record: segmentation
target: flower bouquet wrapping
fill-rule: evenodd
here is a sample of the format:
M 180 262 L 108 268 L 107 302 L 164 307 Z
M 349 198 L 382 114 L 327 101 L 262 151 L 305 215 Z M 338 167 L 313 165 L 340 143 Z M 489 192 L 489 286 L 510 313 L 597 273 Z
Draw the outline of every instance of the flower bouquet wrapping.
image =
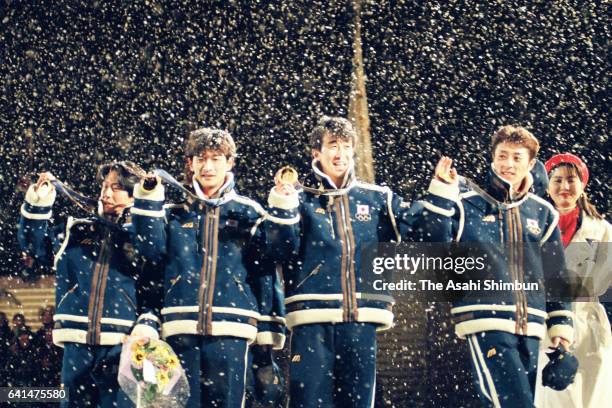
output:
M 189 386 L 184 372 L 177 356 L 172 349 L 166 342 L 145 337 L 130 337 L 123 346 L 120 361 L 118 379 L 119 385 L 139 408 L 152 407 L 184 407 L 189 396 Z

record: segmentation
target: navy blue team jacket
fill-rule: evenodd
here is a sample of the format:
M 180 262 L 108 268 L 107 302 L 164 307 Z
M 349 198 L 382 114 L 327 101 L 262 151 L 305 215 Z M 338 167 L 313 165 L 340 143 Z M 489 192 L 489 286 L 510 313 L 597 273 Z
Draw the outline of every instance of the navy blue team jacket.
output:
M 230 172 L 216 199 L 207 200 L 200 191 L 197 181 L 187 187 L 202 199 L 190 198 L 183 203 L 164 205 L 165 195 L 163 186 L 159 184 L 150 192 L 137 185 L 134 190 L 135 204 L 132 213 L 138 237 L 136 249 L 145 259 L 164 264 L 164 288 L 163 307 L 161 311 L 164 337 L 185 334 L 238 337 L 264 345 L 271 345 L 275 348 L 282 348 L 285 340 L 282 301 L 283 295 L 276 283 L 277 269 L 274 262 L 266 257 L 266 239 L 262 223 L 266 220 L 267 214 L 258 203 L 236 193 L 232 176 Z
M 94 345 L 115 345 L 138 324 L 153 337 L 158 336 L 158 319 L 153 311 L 155 302 L 145 298 L 150 297 L 154 290 L 146 291 L 138 290 L 137 281 L 147 273 L 145 264 L 137 259 L 133 246 L 134 232 L 127 209 L 116 223 L 106 222 L 98 218 L 76 219 L 69 217 L 66 223 L 51 228 L 48 222 L 52 214 L 52 206 L 56 195 L 54 191 L 41 198 L 30 185 L 23 205 L 18 230 L 18 240 L 23 253 L 46 265 L 53 265 L 56 271 L 56 310 L 53 337 L 54 344 L 62 346 L 66 341 Z
M 361 264 L 361 250 L 369 246 L 387 242 L 400 242 L 402 238 L 408 238 L 419 221 L 409 212 L 410 204 L 404 201 L 387 187 L 366 183 L 355 178 L 352 170 L 348 171 L 341 187 L 337 187 L 320 169 L 318 162 L 312 161 L 312 174 L 304 183 L 303 189 L 291 196 L 282 196 L 272 189 L 269 199 L 270 215 L 292 221 L 285 223 L 268 223 L 268 236 L 277 250 L 277 255 L 293 267 L 285 270 L 285 297 L 287 327 L 317 323 L 365 322 L 377 324 L 380 331 L 392 327 L 394 315 L 392 311 L 393 299 L 388 292 L 373 290 L 373 281 L 380 278 L 373 274 L 371 266 Z M 430 186 L 432 200 L 448 200 L 437 195 L 445 191 L 439 187 L 444 183 L 434 180 Z
M 491 169 L 484 189 L 474 185 L 461 184 L 461 192 L 457 200 L 437 201 L 436 208 L 432 207 L 430 195 L 413 207 L 414 215 L 420 214 L 423 219 L 423 232 L 430 235 L 425 239 L 437 242 L 485 243 L 479 247 L 485 251 L 494 281 L 508 283 L 518 282 L 538 284 L 538 290 L 497 290 L 494 297 L 487 293 L 486 298 L 470 297 L 455 302 L 451 311 L 457 335 L 461 337 L 482 331 L 497 330 L 525 336 L 545 337 L 547 328 L 550 337 L 559 336 L 573 342 L 572 314 L 569 303 L 562 301 L 568 292 L 547 297 L 547 286 L 569 281 L 565 265 L 564 251 L 559 230 L 557 226 L 559 215 L 551 204 L 536 194 L 528 192 L 533 183 L 531 173 L 527 176 L 519 192 L 514 191 L 509 183 L 502 179 Z M 457 187 L 446 185 L 449 191 Z M 429 209 L 420 206 L 424 204 L 429 205 Z

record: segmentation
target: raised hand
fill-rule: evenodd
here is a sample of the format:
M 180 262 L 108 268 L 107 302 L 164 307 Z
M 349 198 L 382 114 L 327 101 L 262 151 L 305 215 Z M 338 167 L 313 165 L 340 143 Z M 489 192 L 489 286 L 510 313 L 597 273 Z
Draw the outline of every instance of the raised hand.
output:
M 146 175 L 142 180 L 142 185 L 145 190 L 149 191 L 154 190 L 157 185 L 161 182 L 161 178 L 153 173 L 150 172 L 146 174 Z
M 39 174 L 39 178 L 36 183 L 34 189 L 41 197 L 48 195 L 51 191 L 56 190 L 54 186 L 51 182 L 57 179 L 55 177 L 51 172 L 44 172 Z
M 434 174 L 436 179 L 445 183 L 454 185 L 458 185 L 458 175 L 456 169 L 452 167 L 453 160 L 446 156 L 442 156 L 435 168 L 435 172 Z
M 296 191 L 295 187 L 293 183 L 289 182 L 288 178 L 285 175 L 288 169 L 284 167 L 279 170 L 275 175 L 274 179 L 275 183 L 275 187 L 274 188 L 277 193 L 286 196 L 293 195 Z

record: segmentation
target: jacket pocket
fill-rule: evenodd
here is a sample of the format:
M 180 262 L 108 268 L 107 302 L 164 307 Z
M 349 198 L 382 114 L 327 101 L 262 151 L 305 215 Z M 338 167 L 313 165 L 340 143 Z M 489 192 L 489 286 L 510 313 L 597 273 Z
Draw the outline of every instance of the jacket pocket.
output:
M 180 273 L 176 278 L 171 281 L 171 283 L 170 287 L 166 292 L 164 299 L 167 299 L 169 295 L 174 288 L 176 284 L 180 281 L 181 277 Z
M 64 294 L 58 303 L 56 307 L 57 310 L 67 298 L 70 294 L 71 294 L 78 288 L 79 284 L 78 283 L 76 284 Z
M 323 265 L 323 263 L 319 263 L 305 278 L 300 281 L 298 285 L 296 285 L 295 289 L 297 289 L 303 285 L 306 281 L 318 274 Z
M 122 288 L 119 288 L 119 290 L 132 307 L 135 312 L 138 312 L 138 309 L 134 301 L 129 296 Z
M 253 303 L 253 301 L 247 294 L 243 284 L 242 283 L 235 275 L 233 279 L 234 282 L 238 288 L 239 292 L 245 297 L 248 302 L 253 308 L 257 310 L 258 309 L 257 305 Z

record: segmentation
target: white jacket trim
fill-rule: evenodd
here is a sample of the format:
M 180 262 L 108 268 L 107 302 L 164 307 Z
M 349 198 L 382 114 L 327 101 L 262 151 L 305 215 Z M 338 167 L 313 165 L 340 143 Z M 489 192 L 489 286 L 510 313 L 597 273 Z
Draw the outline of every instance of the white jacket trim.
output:
M 87 316 L 83 316 L 67 314 L 54 314 L 54 321 L 70 321 L 80 323 L 89 323 L 89 320 Z M 101 320 L 101 324 L 109 324 L 130 327 L 134 325 L 134 321 L 125 319 L 102 317 Z
M 490 318 L 484 318 L 480 319 L 469 320 L 455 324 L 455 334 L 464 340 L 467 335 L 486 331 L 497 330 L 506 332 L 516 334 L 515 329 L 515 321 L 506 319 Z M 529 321 L 526 333 L 517 333 L 521 335 L 534 336 L 543 339 L 546 333 L 546 328 L 544 324 Z
M 279 350 L 283 349 L 285 343 L 286 337 L 283 333 L 269 332 L 258 332 L 256 338 L 256 344 L 261 345 L 272 345 L 274 350 Z
M 212 332 L 208 334 L 215 336 L 230 336 L 244 338 L 251 342 L 255 341 L 257 334 L 257 328 L 251 325 L 245 323 L 229 322 L 212 322 Z M 195 320 L 175 320 L 177 321 L 165 322 L 162 326 L 163 337 L 166 338 L 170 336 L 184 334 L 198 334 L 197 327 L 198 322 Z
M 132 215 L 136 214 L 137 215 L 147 216 L 153 218 L 161 218 L 165 217 L 165 213 L 166 214 L 164 209 L 160 210 L 146 210 L 135 207 L 133 207 L 131 211 Z
M 260 319 L 260 313 L 251 310 L 238 308 L 227 307 L 213 306 L 212 309 L 213 313 L 223 313 L 240 315 Z M 161 309 L 161 314 L 164 315 L 175 313 L 195 313 L 200 311 L 199 306 L 174 306 Z
M 339 323 L 343 322 L 344 311 L 340 308 L 324 308 L 320 309 L 313 309 L 301 310 L 288 313 L 286 317 L 287 327 L 291 329 L 296 326 L 305 324 L 320 323 Z M 376 330 L 380 331 L 388 329 L 393 326 L 393 320 L 394 316 L 392 312 L 384 309 L 370 308 L 358 308 L 358 322 L 362 322 L 375 323 L 381 325 Z
M 282 225 L 290 225 L 297 224 L 300 220 L 301 219 L 299 214 L 294 217 L 290 218 L 282 218 L 273 216 L 269 214 L 265 216 L 266 220 Z
M 260 316 L 258 320 L 261 322 L 272 322 L 282 324 L 284 325 L 285 323 L 285 318 L 273 316 L 263 315 L 261 316 Z
M 55 270 L 59 261 L 69 242 L 70 235 L 70 231 L 73 226 L 79 224 L 93 224 L 93 221 L 86 219 L 76 219 L 71 216 L 69 216 L 66 223 L 65 236 L 60 247 L 58 251 L 54 256 L 54 260 L 53 269 Z
M 165 192 L 164 186 L 160 183 L 157 184 L 154 189 L 149 191 L 144 189 L 141 183 L 134 185 L 133 194 L 134 198 L 161 202 L 165 200 Z
M 426 209 L 432 212 L 448 217 L 452 217 L 455 213 L 455 209 L 447 210 L 440 207 L 434 205 L 426 201 L 421 201 L 421 202 Z
M 285 298 L 285 305 L 300 301 L 321 301 L 340 300 L 344 299 L 342 294 L 299 294 L 301 295 L 296 295 Z
M 138 317 L 137 322 L 139 322 L 144 319 L 156 321 L 157 323 L 161 323 L 160 319 L 154 314 L 149 312 L 142 314 Z
M 343 300 L 343 294 L 298 294 L 300 295 L 295 295 L 285 298 L 285 305 L 301 301 L 324 301 Z M 356 298 L 366 300 L 381 301 L 388 302 L 392 304 L 396 304 L 392 296 L 386 295 L 358 292 L 356 294 Z
M 280 194 L 274 188 L 270 191 L 268 199 L 268 203 L 270 207 L 275 208 L 286 210 L 291 210 L 297 208 L 299 205 L 299 197 L 297 191 L 287 196 Z
M 547 318 L 560 317 L 566 317 L 574 319 L 575 317 L 574 313 L 572 311 L 568 310 L 558 310 L 556 311 L 552 311 L 547 314 Z
M 451 309 L 451 314 L 456 314 L 468 312 L 473 311 L 508 311 L 512 312 L 516 311 L 516 305 L 508 305 L 486 304 L 478 304 L 476 305 L 471 305 L 455 307 Z M 547 312 L 539 309 L 528 307 L 528 313 L 537 316 L 541 317 L 546 318 L 550 316 Z
M 20 211 L 22 216 L 27 219 L 34 220 L 48 220 L 50 219 L 52 215 L 52 211 L 45 213 L 39 214 L 41 213 L 31 213 L 25 210 L 25 204 L 21 206 L 21 210 Z
M 428 190 L 428 192 L 434 195 L 456 202 L 459 197 L 459 186 L 445 183 L 434 178 L 431 181 Z
M 64 328 L 62 329 L 55 329 L 52 331 L 53 341 L 54 344 L 60 347 L 64 347 L 64 343 L 68 342 L 71 343 L 87 344 L 87 330 Z M 101 332 L 99 345 L 115 345 L 120 344 L 126 335 L 127 334 L 116 332 Z
M 393 210 L 392 201 L 393 195 L 392 191 L 388 188 L 385 188 L 384 191 L 386 192 L 387 200 L 387 206 L 391 223 L 395 234 L 396 236 L 396 241 L 397 243 L 401 243 L 401 235 L 397 226 L 397 224 Z
M 489 369 L 486 364 L 482 351 L 479 344 L 477 340 L 474 335 L 471 339 L 472 344 L 475 349 L 475 352 L 485 377 L 487 381 L 488 387 L 491 392 L 490 398 L 495 408 L 501 407 L 499 399 L 492 376 Z
M 551 339 L 558 336 L 568 340 L 570 344 L 574 342 L 574 329 L 572 326 L 559 324 L 560 325 L 555 325 L 551 326 L 548 330 L 548 334 Z

